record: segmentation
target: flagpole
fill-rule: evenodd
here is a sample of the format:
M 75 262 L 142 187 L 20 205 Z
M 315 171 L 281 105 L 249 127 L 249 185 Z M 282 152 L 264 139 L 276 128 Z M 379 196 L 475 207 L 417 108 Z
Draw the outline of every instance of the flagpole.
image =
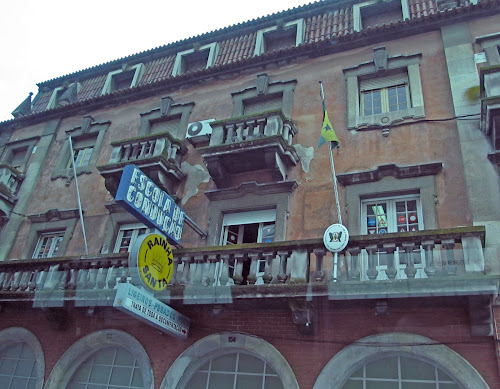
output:
M 85 255 L 89 256 L 88 255 L 88 248 L 86 234 L 81 203 L 80 195 L 79 190 L 76 170 L 74 158 L 74 153 L 71 135 L 69 135 L 69 136 L 70 156 L 72 164 L 73 171 L 75 182 L 76 189 L 77 199 L 79 209 L 79 213 L 83 234 L 85 251 Z

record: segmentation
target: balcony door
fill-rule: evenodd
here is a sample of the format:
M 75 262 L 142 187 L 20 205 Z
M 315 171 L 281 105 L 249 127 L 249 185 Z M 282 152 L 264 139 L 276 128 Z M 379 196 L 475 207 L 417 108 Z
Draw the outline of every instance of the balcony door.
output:
M 389 233 L 400 233 L 420 231 L 424 229 L 420 198 L 418 195 L 405 195 L 407 196 L 387 197 L 382 197 L 362 200 L 361 205 L 361 211 L 362 233 L 370 235 L 381 235 Z M 377 280 L 382 280 L 387 279 L 386 271 L 390 259 L 386 252 L 378 249 L 377 256 L 376 270 L 378 271 Z M 423 250 L 417 248 L 413 253 L 414 265 L 417 272 L 414 278 L 426 278 Z M 397 272 L 396 279 L 402 279 L 407 278 L 404 271 L 406 267 L 406 256 L 402 249 L 398 248 L 395 254 L 396 258 L 395 264 Z M 368 265 L 366 252 L 361 264 L 361 279 L 368 279 L 366 273 Z

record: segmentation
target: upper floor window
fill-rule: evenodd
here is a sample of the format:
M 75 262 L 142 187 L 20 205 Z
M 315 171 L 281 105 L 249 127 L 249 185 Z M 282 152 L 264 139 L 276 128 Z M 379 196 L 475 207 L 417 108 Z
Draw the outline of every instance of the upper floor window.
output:
M 221 238 L 221 244 L 225 245 L 230 244 L 255 243 L 265 243 L 274 241 L 276 213 L 275 209 L 259 210 L 246 212 L 225 214 L 223 221 L 223 234 Z
M 36 149 L 36 144 L 39 138 L 32 138 L 24 140 L 18 141 L 7 144 L 3 156 L 2 160 L 22 173 L 26 170 L 30 156 Z
M 144 224 L 140 223 L 135 223 L 131 224 L 125 224 L 120 227 L 117 237 L 115 245 L 114 252 L 117 253 L 129 252 L 134 242 L 138 236 L 147 233 L 148 229 Z
M 491 66 L 492 65 L 496 65 L 500 64 L 500 32 L 482 36 L 476 38 L 476 42 L 480 44 L 486 56 L 487 61 L 487 65 Z
M 197 71 L 214 66 L 218 53 L 218 44 L 214 42 L 203 46 L 187 50 L 177 53 L 176 59 L 173 67 L 172 76 L 176 76 L 190 72 Z
M 0 387 L 4 389 L 29 388 L 36 388 L 39 380 L 37 376 L 37 362 L 33 351 L 29 345 L 25 343 L 14 343 L 0 351 Z
M 409 19 L 409 6 L 407 0 L 393 0 L 389 1 L 377 0 L 370 0 L 357 4 L 353 5 L 353 26 L 355 31 L 360 31 L 365 28 L 378 26 Z
M 361 107 L 360 111 L 366 116 L 388 112 L 407 110 L 410 105 L 410 99 L 407 74 L 403 72 L 395 75 L 360 81 L 361 101 Z
M 305 24 L 303 19 L 293 20 L 280 26 L 275 26 L 260 30 L 257 33 L 254 55 L 259 55 L 276 50 L 279 50 L 301 45 L 304 41 Z
M 116 70 L 109 73 L 106 80 L 103 88 L 101 94 L 105 94 L 114 92 L 120 90 L 130 88 L 137 86 L 141 78 L 144 73 L 145 68 L 142 63 L 131 66 L 123 65 L 122 69 Z
M 74 161 L 75 167 L 79 167 L 88 166 L 90 162 L 93 151 L 96 138 L 90 138 L 92 139 L 78 140 L 73 147 L 73 158 L 70 157 L 68 161 L 67 168 L 72 168 L 72 163 Z
M 76 101 L 77 95 L 81 89 L 81 85 L 78 81 L 70 84 L 66 86 L 57 87 L 54 89 L 48 104 L 47 105 L 46 109 L 50 109 L 70 104 Z
M 57 257 L 62 242 L 64 238 L 64 231 L 53 232 L 41 233 L 38 240 L 36 247 L 33 254 L 32 258 L 46 258 Z

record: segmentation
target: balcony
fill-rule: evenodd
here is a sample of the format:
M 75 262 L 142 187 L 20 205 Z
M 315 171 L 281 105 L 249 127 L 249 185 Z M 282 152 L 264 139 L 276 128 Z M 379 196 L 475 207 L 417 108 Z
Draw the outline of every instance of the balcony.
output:
M 286 168 L 297 164 L 299 158 L 292 145 L 294 136 L 297 131 L 292 121 L 285 118 L 282 112 L 279 110 L 266 112 L 260 114 L 228 119 L 211 123 L 213 129 L 209 146 L 198 149 L 202 156 L 213 180 L 219 188 L 232 186 L 234 176 L 238 174 L 266 170 L 270 174 L 268 181 L 282 181 L 286 179 Z M 265 173 L 260 177 L 266 177 Z
M 16 169 L 5 163 L 0 163 L 0 199 L 2 199 L 6 202 L 12 207 L 15 203 L 17 199 L 16 195 L 24 179 L 24 175 Z
M 145 136 L 113 142 L 110 144 L 113 148 L 108 165 L 97 166 L 97 168 L 105 179 L 105 185 L 109 192 L 114 196 L 116 193 L 124 166 L 128 164 L 135 164 L 161 188 L 175 198 L 175 194 L 177 186 L 186 176 L 180 171 L 181 158 L 188 151 L 183 141 L 174 138 L 168 133 L 158 133 Z
M 481 129 L 490 137 L 494 151 L 488 154 L 489 159 L 500 167 L 500 65 L 486 67 L 481 69 L 480 80 L 481 112 Z

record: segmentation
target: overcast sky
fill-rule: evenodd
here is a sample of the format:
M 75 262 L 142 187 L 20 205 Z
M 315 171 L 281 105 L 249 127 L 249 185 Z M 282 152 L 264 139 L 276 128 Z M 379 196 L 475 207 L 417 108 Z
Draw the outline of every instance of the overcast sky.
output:
M 80 2 L 68 0 L 3 0 L 0 4 L 0 109 L 0 121 L 12 119 L 11 113 L 32 91 L 35 96 L 38 90 L 37 83 L 133 54 L 217 29 L 309 3 L 304 0 L 203 0 L 135 0 L 88 0 Z

